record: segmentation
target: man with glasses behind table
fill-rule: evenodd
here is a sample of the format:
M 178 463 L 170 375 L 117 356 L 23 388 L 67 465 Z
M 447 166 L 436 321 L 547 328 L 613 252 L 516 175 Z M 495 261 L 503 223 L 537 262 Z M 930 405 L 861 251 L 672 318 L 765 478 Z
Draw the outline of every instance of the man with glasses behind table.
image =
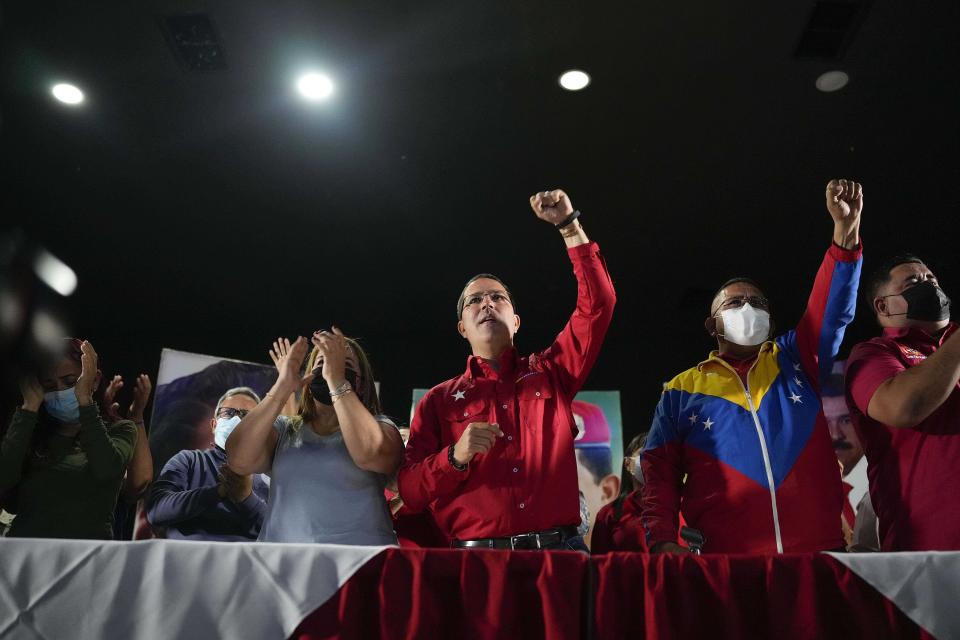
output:
M 228 466 L 225 449 L 227 437 L 246 414 L 260 403 L 260 397 L 249 387 L 237 387 L 228 390 L 218 401 L 210 426 L 214 433 L 215 446 L 205 450 L 183 450 L 169 460 L 152 486 L 146 502 L 147 519 L 155 529 L 165 530 L 165 538 L 216 541 L 252 541 L 257 539 L 265 516 L 269 486 L 260 474 L 242 476 L 234 473 Z
M 698 365 L 665 384 L 640 464 L 644 476 L 642 522 L 651 552 L 686 551 L 676 542 L 680 507 L 687 523 L 704 535 L 704 553 L 763 553 L 808 552 L 842 548 L 841 514 L 843 496 L 838 465 L 818 395 L 830 373 L 846 326 L 853 318 L 861 264 L 859 225 L 863 202 L 861 185 L 847 180 L 833 180 L 826 188 L 826 205 L 834 223 L 833 243 L 819 268 L 805 312 L 796 328 L 774 339 L 768 300 L 754 281 L 744 278 L 729 279 L 715 295 L 705 327 L 718 341 L 719 349 Z

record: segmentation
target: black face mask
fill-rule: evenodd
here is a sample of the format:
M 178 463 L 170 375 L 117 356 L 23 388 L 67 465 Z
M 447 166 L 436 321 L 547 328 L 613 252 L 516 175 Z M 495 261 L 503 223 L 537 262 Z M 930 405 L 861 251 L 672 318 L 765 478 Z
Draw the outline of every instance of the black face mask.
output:
M 908 319 L 923 321 L 941 321 L 950 318 L 950 300 L 940 288 L 930 281 L 926 280 L 900 293 L 907 303 L 907 310 L 906 315 Z
M 318 369 L 315 377 L 309 387 L 314 399 L 323 404 L 331 406 L 333 401 L 330 395 L 330 388 Z M 357 373 L 349 369 L 345 369 L 345 378 L 350 384 L 356 393 L 360 394 L 360 390 L 358 387 L 358 381 L 359 377 Z

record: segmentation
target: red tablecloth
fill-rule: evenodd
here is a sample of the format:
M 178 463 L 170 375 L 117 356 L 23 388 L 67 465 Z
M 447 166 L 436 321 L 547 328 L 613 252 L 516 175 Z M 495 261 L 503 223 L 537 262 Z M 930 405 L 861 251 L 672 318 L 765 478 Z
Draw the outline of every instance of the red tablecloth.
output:
M 931 638 L 892 603 L 830 555 L 745 556 L 692 556 L 616 554 L 591 558 L 575 553 L 421 550 L 390 549 L 363 566 L 332 598 L 302 622 L 292 637 L 302 640 L 337 637 L 358 638 L 653 638 L 662 639 L 685 638 Z

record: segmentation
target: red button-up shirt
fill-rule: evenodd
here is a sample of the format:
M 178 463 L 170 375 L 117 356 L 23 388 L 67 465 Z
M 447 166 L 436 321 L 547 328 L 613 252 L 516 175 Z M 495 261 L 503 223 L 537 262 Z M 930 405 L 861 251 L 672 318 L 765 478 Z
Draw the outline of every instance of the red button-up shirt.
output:
M 879 521 L 879 534 L 882 551 L 937 550 L 960 550 L 960 462 L 960 385 L 954 389 L 945 402 L 918 425 L 908 428 L 895 428 L 884 425 L 867 416 L 867 407 L 875 392 L 883 382 L 922 362 L 938 349 L 957 329 L 957 324 L 951 323 L 938 338 L 916 328 L 886 328 L 882 336 L 857 345 L 852 351 L 847 363 L 846 379 L 848 406 L 867 458 L 870 498 Z
M 468 357 L 466 372 L 431 389 L 417 405 L 406 450 L 406 461 L 398 476 L 399 490 L 407 507 L 414 511 L 430 508 L 441 529 L 452 541 L 507 536 L 580 523 L 579 500 L 574 444 L 576 429 L 571 409 L 573 397 L 581 387 L 597 357 L 612 316 L 615 299 L 614 287 L 595 242 L 567 249 L 578 283 L 577 308 L 550 348 L 523 358 L 512 348 L 501 354 L 498 372 L 477 356 Z M 466 471 L 458 471 L 448 462 L 447 448 L 456 442 L 471 422 L 497 423 L 504 434 L 489 453 L 474 456 Z

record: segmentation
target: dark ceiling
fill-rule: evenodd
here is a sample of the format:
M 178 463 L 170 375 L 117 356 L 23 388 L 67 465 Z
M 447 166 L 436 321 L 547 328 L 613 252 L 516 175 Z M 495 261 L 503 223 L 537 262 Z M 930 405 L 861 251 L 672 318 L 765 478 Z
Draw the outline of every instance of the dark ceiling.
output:
M 81 283 L 70 303 L 76 333 L 93 340 L 111 373 L 155 372 L 162 346 L 265 362 L 270 339 L 336 324 L 364 340 L 373 358 L 389 413 L 406 419 L 412 387 L 433 385 L 461 371 L 468 348 L 455 332 L 454 302 L 465 278 L 482 270 L 500 274 L 514 289 L 523 323 L 517 344 L 525 351 L 546 347 L 573 309 L 575 286 L 559 235 L 531 214 L 526 200 L 533 191 L 562 186 L 583 213 L 583 225 L 602 248 L 620 295 L 615 319 L 588 387 L 621 389 L 627 434 L 646 428 L 662 381 L 701 359 L 711 346 L 701 327 L 711 290 L 731 274 L 752 274 L 768 288 L 780 327 L 796 322 L 832 228 L 821 195 L 830 177 L 854 177 L 865 184 L 866 269 L 882 255 L 906 247 L 933 259 L 949 292 L 959 292 L 957 255 L 960 2 L 851 2 L 855 17 L 836 56 L 824 59 L 796 55 L 815 2 L 428 2 L 341 0 L 334 2 L 5 2 L 2 18 L 2 92 L 3 228 L 18 226 L 75 268 Z M 164 17 L 205 13 L 216 27 L 227 69 L 189 72 L 177 59 L 161 27 Z M 298 71 L 321 67 L 336 78 L 338 91 L 329 104 L 306 104 L 291 89 Z M 63 78 L 80 85 L 89 98 L 81 108 L 66 108 L 49 98 L 49 85 Z M 581 93 L 565 93 L 555 82 L 559 73 L 574 66 L 590 71 L 594 83 Z M 839 93 L 821 93 L 813 85 L 819 73 L 846 70 L 852 81 Z M 875 330 L 861 314 L 850 338 L 866 337 Z

